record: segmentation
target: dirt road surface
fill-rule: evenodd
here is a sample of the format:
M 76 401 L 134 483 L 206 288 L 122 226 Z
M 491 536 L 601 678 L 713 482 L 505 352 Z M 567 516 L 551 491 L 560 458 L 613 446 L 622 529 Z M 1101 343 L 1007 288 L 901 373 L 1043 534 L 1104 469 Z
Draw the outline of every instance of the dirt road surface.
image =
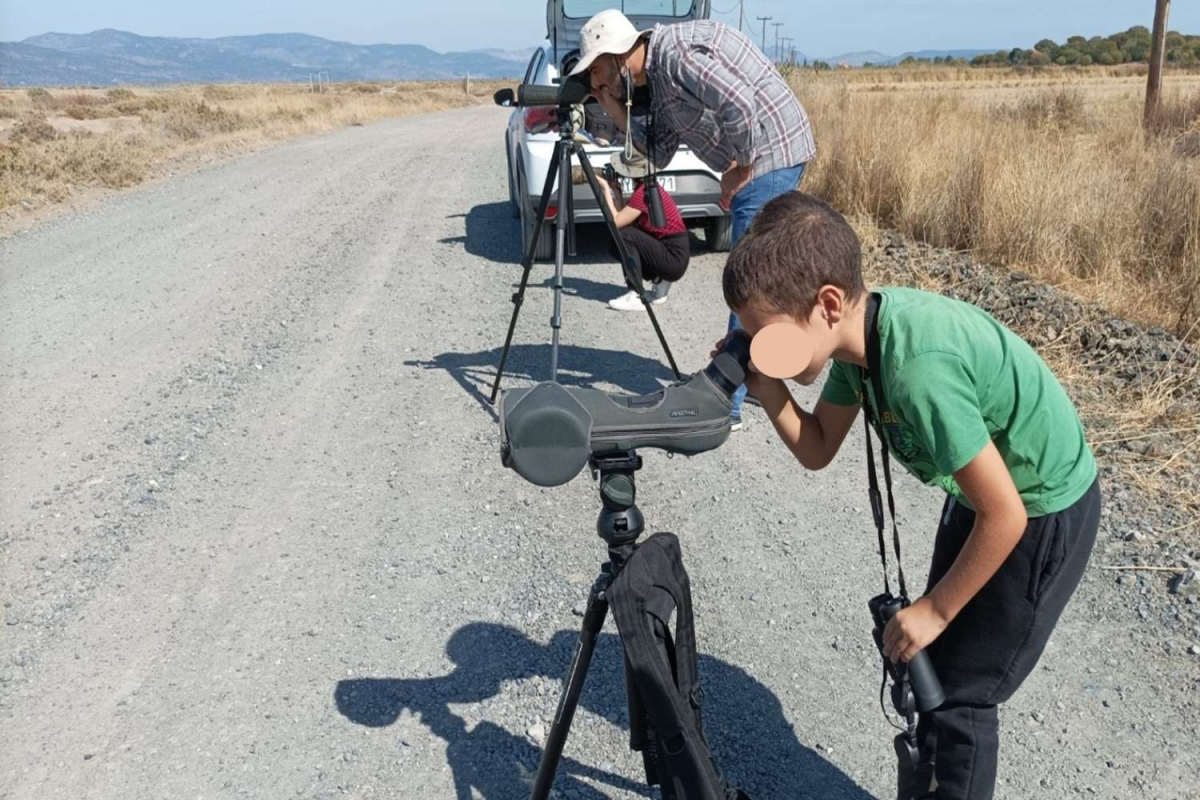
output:
M 519 275 L 518 234 L 506 201 L 501 110 L 485 108 L 391 121 L 296 142 L 137 190 L 0 242 L 0 599 L 0 797 L 24 800 L 59 798 L 522 798 L 580 622 L 576 613 L 605 553 L 593 530 L 599 500 L 586 475 L 559 489 L 538 490 L 499 465 L 497 425 L 486 399 Z M 638 500 L 652 529 L 679 532 L 694 585 L 710 735 L 727 773 L 757 798 L 888 798 L 892 791 L 891 730 L 882 719 L 866 601 L 880 586 L 858 431 L 829 470 L 811 476 L 792 463 L 754 409 L 745 430 L 720 450 L 691 460 L 646 451 Z M 1004 712 L 1000 798 L 1197 798 L 1197 661 L 1183 649 L 1165 653 L 1153 622 L 1137 618 L 1111 574 L 1092 568 L 1036 673 Z M 566 272 L 563 380 L 629 392 L 652 391 L 671 377 L 645 317 L 605 309 L 622 288 L 598 236 L 584 236 L 582 258 Z M 618 643 L 607 628 L 566 753 L 559 797 L 650 797 L 629 752 Z M 701 252 L 659 316 L 684 372 L 700 369 L 725 323 L 718 255 Z M 548 377 L 549 267 L 539 266 L 517 332 L 511 387 Z M 899 498 L 909 572 L 922 575 L 941 498 L 904 477 Z

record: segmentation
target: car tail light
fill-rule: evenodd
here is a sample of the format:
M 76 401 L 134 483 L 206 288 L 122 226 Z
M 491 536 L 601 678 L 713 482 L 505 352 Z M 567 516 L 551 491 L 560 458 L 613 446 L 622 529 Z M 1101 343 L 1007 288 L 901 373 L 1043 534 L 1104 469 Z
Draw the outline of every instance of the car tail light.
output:
M 557 215 L 557 207 L 553 205 L 548 205 L 545 219 L 550 220 L 554 220 Z
M 524 109 L 524 122 L 526 133 L 537 134 L 557 130 L 557 107 L 553 106 L 540 107 L 532 106 Z

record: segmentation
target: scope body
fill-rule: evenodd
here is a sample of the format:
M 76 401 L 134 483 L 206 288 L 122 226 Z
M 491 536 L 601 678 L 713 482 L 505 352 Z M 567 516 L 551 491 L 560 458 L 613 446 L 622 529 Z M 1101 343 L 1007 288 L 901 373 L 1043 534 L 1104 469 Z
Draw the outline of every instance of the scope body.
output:
M 500 398 L 501 462 L 535 485 L 556 487 L 576 477 L 593 456 L 646 448 L 660 449 L 673 454 L 696 455 L 721 446 L 730 434 L 731 395 L 743 383 L 749 358 L 749 338 L 739 331 L 730 336 L 722 350 L 704 370 L 656 392 L 643 395 L 616 394 L 583 387 L 566 387 L 554 382 L 504 392 Z

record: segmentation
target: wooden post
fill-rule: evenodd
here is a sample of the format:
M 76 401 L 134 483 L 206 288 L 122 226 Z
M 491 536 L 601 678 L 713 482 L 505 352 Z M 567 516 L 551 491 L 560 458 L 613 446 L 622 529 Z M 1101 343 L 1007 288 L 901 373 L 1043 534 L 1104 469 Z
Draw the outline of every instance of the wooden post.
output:
M 1151 126 L 1160 104 L 1160 94 L 1167 28 L 1168 11 L 1170 0 L 1157 0 L 1153 26 L 1151 48 L 1143 124 L 1147 129 Z

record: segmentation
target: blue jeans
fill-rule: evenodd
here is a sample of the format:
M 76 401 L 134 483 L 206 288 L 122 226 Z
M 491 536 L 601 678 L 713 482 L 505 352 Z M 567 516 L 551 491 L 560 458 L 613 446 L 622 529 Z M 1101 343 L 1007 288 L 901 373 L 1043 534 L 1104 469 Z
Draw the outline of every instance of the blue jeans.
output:
M 798 189 L 807 165 L 801 164 L 797 166 L 773 171 L 754 180 L 744 187 L 734 198 L 731 204 L 732 228 L 732 242 L 735 246 L 749 228 L 753 220 L 761 208 L 770 201 L 790 191 Z M 747 387 L 743 385 L 737 389 L 732 399 L 731 417 L 740 418 Z M 741 327 L 736 315 L 731 313 L 729 317 L 728 331 L 730 332 Z

